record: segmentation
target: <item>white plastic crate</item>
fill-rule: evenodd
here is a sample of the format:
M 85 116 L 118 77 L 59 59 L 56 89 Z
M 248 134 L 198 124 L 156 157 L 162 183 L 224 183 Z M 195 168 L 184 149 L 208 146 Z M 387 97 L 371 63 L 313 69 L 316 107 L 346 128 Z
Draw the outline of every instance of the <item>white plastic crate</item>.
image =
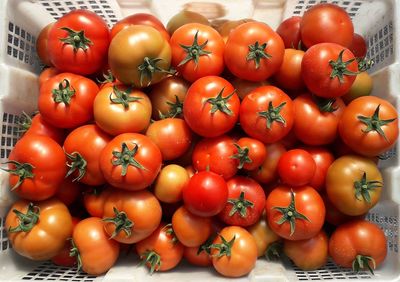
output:
M 79 8 L 92 10 L 104 17 L 110 26 L 123 16 L 138 12 L 145 12 L 154 14 L 165 22 L 184 7 L 202 12 L 212 17 L 235 19 L 250 18 L 266 22 L 274 28 L 284 19 L 294 15 L 302 15 L 307 8 L 317 3 L 324 2 L 335 3 L 346 9 L 353 19 L 355 31 L 366 37 L 369 50 L 367 56 L 376 62 L 370 71 L 374 79 L 373 94 L 387 99 L 399 109 L 400 73 L 399 60 L 400 56 L 400 2 L 395 0 L 339 0 L 335 1 L 297 0 L 203 0 L 196 1 L 176 0 L 87 0 L 0 0 L 0 162 L 5 162 L 18 137 L 16 122 L 22 111 L 31 112 L 36 109 L 38 90 L 37 78 L 41 67 L 35 51 L 36 36 L 45 25 L 71 10 Z M 250 275 L 235 281 L 275 281 L 344 280 L 365 279 L 377 281 L 400 281 L 399 235 L 400 173 L 399 150 L 397 146 L 386 154 L 387 159 L 380 162 L 385 182 L 384 190 L 381 202 L 366 217 L 381 226 L 388 238 L 388 255 L 384 264 L 372 275 L 367 272 L 354 273 L 350 270 L 339 268 L 331 262 L 320 270 L 305 272 L 294 267 L 290 262 L 278 263 L 270 263 L 262 259 L 258 260 L 257 265 Z M 9 191 L 7 174 L 0 171 L 0 281 L 52 280 L 61 281 L 206 281 L 225 281 L 212 268 L 206 269 L 193 267 L 183 262 L 178 268 L 166 273 L 159 273 L 149 276 L 146 268 L 136 267 L 137 261 L 132 257 L 121 255 L 120 261 L 104 276 L 96 277 L 77 272 L 73 269 L 55 266 L 49 262 L 35 262 L 22 258 L 13 251 L 7 239 L 4 224 L 5 216 L 14 199 Z M 218 14 L 212 9 L 218 9 Z

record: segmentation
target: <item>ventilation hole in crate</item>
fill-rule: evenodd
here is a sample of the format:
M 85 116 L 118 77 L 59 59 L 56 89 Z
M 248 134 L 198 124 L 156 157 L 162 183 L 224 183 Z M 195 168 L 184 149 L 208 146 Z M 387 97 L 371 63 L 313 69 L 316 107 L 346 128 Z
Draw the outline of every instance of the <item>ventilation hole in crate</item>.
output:
M 388 245 L 387 244 L 388 250 L 389 252 L 393 252 L 398 253 L 399 231 L 398 232 L 399 226 L 398 218 L 393 216 L 386 216 L 381 214 L 373 213 L 375 212 L 371 212 L 367 214 L 366 219 L 379 225 L 384 232 L 387 239 Z
M 11 150 L 14 146 L 21 135 L 21 132 L 18 131 L 18 127 L 17 124 L 20 118 L 16 115 L 5 113 L 3 115 L 1 127 L 2 137 L 1 135 L 0 150 L 0 161 L 3 162 L 7 159 Z
M 10 244 L 6 235 L 5 222 L 5 218 L 0 218 L 0 252 L 4 251 L 10 248 Z
M 53 265 L 51 262 L 45 262 L 39 266 L 29 273 L 25 275 L 22 279 L 27 280 L 45 280 L 68 281 L 82 281 L 82 280 L 90 282 L 94 281 L 96 278 L 96 276 L 88 275 L 82 272 L 77 272 L 75 268 L 70 268 Z
M 368 72 L 373 72 L 386 66 L 390 64 L 393 60 L 394 51 L 393 44 L 393 24 L 391 21 L 381 29 L 376 32 L 375 34 L 367 35 L 368 41 L 367 39 L 368 50 L 366 57 L 373 60 L 374 64 Z
M 292 12 L 292 14 L 298 15 L 302 15 L 309 8 L 318 3 L 331 3 L 336 4 L 345 9 L 348 13 L 350 17 L 354 17 L 357 13 L 362 3 L 362 1 L 356 0 L 358 1 L 340 0 L 318 0 L 320 1 L 314 0 L 302 0 L 297 2 L 297 4 Z

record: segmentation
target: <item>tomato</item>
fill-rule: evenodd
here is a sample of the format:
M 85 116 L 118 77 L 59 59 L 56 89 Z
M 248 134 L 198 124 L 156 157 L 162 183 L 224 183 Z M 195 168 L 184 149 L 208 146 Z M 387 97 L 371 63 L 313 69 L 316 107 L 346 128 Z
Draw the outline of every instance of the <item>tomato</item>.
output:
M 331 236 L 329 242 L 329 253 L 335 263 L 340 266 L 350 268 L 352 267 L 355 272 L 357 272 L 362 269 L 369 269 L 371 272 L 383 262 L 387 254 L 387 243 L 384 232 L 374 223 L 363 220 L 356 220 L 344 224 L 338 227 Z
M 203 171 L 208 170 L 216 173 L 222 176 L 226 180 L 230 178 L 236 174 L 238 170 L 239 161 L 234 158 L 238 151 L 233 139 L 227 135 L 223 135 L 213 138 L 205 138 L 199 141 L 195 146 L 194 150 L 192 154 L 192 160 L 193 168 L 197 171 Z
M 40 73 L 39 78 L 39 90 L 43 84 L 51 78 L 60 73 L 61 73 L 61 71 L 53 67 L 50 67 L 46 68 Z
M 201 248 L 201 246 L 199 247 L 185 247 L 184 250 L 183 257 L 191 264 L 197 266 L 205 267 L 213 265 L 212 264 L 212 260 L 209 253 Z
M 363 58 L 366 56 L 367 50 L 367 45 L 365 39 L 360 34 L 354 33 L 352 41 L 350 47 L 349 45 L 349 50 L 353 53 L 355 57 L 359 58 Z
M 398 121 L 398 115 L 394 106 L 384 99 L 372 96 L 364 96 L 353 100 L 346 108 L 339 122 L 338 128 L 340 136 L 344 142 L 354 151 L 362 155 L 371 157 L 380 155 L 394 146 L 399 134 Z
M 357 75 L 355 80 L 350 89 L 342 98 L 345 103 L 348 104 L 355 99 L 362 96 L 368 96 L 371 94 L 373 86 L 373 81 L 370 75 L 365 71 L 363 72 L 362 72 Z
M 242 226 L 244 227 L 252 225 L 256 223 L 260 219 L 261 215 L 264 210 L 266 197 L 263 188 L 253 179 L 241 176 L 235 176 L 227 181 L 228 191 L 228 200 L 223 210 L 219 214 L 219 218 L 228 225 Z
M 168 41 L 170 40 L 170 36 L 169 36 L 168 32 L 164 26 L 161 21 L 154 16 L 150 14 L 142 13 L 135 13 L 137 14 L 130 15 L 124 18 L 116 23 L 115 24 L 111 30 L 111 39 L 114 38 L 117 33 L 126 28 L 133 25 L 143 25 L 150 26 L 154 28 Z
M 5 229 L 7 232 L 7 236 L 12 246 L 13 250 L 19 254 L 32 260 L 47 260 L 55 256 L 63 249 L 65 242 L 72 232 L 72 221 L 71 216 L 67 208 L 63 203 L 53 198 L 34 203 L 30 203 L 25 200 L 17 200 L 12 206 L 5 220 Z
M 256 169 L 263 164 L 265 160 L 267 155 L 267 151 L 265 145 L 259 140 L 247 137 L 242 137 L 234 144 L 237 148 L 238 152 L 232 157 L 239 160 L 238 169 L 252 170 Z
M 257 82 L 245 80 L 235 77 L 234 78 L 230 80 L 231 84 L 233 85 L 236 90 L 236 92 L 241 100 L 251 92 L 257 88 L 262 86 L 269 85 L 271 84 L 267 81 L 261 81 Z
M 257 246 L 255 240 L 247 230 L 241 227 L 235 226 L 224 227 L 220 232 L 218 236 L 213 242 L 211 249 L 212 263 L 217 272 L 227 277 L 239 277 L 248 274 L 255 266 L 257 258 Z
M 349 91 L 358 73 L 358 65 L 353 54 L 347 49 L 340 45 L 333 43 L 320 43 L 309 48 L 304 54 L 301 67 L 303 80 L 308 89 L 315 95 L 325 98 L 333 98 L 342 96 Z
M 293 16 L 289 18 L 284 20 L 278 27 L 276 31 L 281 37 L 284 43 L 285 48 L 301 49 L 301 44 L 300 23 L 303 17 L 297 16 Z
M 325 208 L 324 203 L 321 197 L 315 189 L 309 186 L 298 187 L 293 191 L 291 187 L 281 185 L 272 190 L 266 201 L 266 210 L 268 223 L 271 229 L 279 236 L 289 240 L 301 240 L 308 239 L 316 235 L 321 229 L 323 225 L 325 216 Z
M 49 32 L 48 39 L 48 55 L 53 65 L 58 69 L 65 72 L 70 72 L 83 75 L 93 74 L 101 68 L 104 62 L 107 52 L 110 40 L 108 26 L 102 17 L 91 11 L 78 9 L 69 12 L 57 20 Z
M 84 124 L 93 118 L 93 102 L 99 89 L 95 82 L 85 77 L 69 73 L 62 73 L 53 77 L 43 84 L 40 90 L 40 94 L 38 100 L 38 105 L 39 111 L 44 120 L 56 127 L 63 128 L 74 128 Z
M 302 94 L 294 99 L 294 104 L 295 112 L 293 129 L 296 137 L 305 144 L 312 145 L 324 145 L 333 143 L 337 135 L 339 121 L 343 113 L 346 106 L 345 105 L 341 98 L 336 98 L 328 99 L 322 98 L 308 94 Z
M 301 66 L 303 57 L 305 53 L 301 50 L 289 49 L 285 49 L 283 61 L 279 69 L 275 74 L 274 77 L 275 82 L 281 87 L 285 89 L 292 90 L 299 90 L 304 88 L 304 83 L 302 77 L 302 71 Z
M 208 19 L 199 13 L 184 9 L 172 17 L 170 19 L 167 24 L 167 28 L 168 32 L 172 35 L 177 29 L 186 24 L 193 23 L 197 23 L 205 25 L 210 25 Z
M 240 101 L 232 85 L 226 80 L 220 77 L 214 76 L 207 76 L 199 79 L 192 84 L 188 90 L 184 102 L 183 109 L 184 119 L 192 130 L 196 133 L 204 137 L 217 137 L 231 130 L 237 122 L 239 114 Z
M 323 198 L 326 209 L 325 221 L 330 224 L 335 225 L 333 226 L 338 226 L 352 220 L 359 219 L 363 219 L 365 218 L 365 214 L 364 214 L 357 216 L 353 216 L 347 215 L 338 210 L 335 206 L 330 200 L 328 196 L 326 194 L 322 194 L 322 198 Z
M 51 258 L 51 260 L 55 265 L 64 266 L 68 267 L 76 265 L 77 262 L 75 257 L 71 257 L 70 255 L 70 251 L 72 247 L 70 240 L 67 239 L 67 240 L 64 245 L 64 248 L 55 256 Z M 72 233 L 75 228 L 75 226 L 79 223 L 80 219 L 75 217 L 72 217 Z
M 224 58 L 226 66 L 232 74 L 242 79 L 253 81 L 264 81 L 278 71 L 283 60 L 284 52 L 284 44 L 280 36 L 270 28 L 267 24 L 259 22 L 249 22 L 240 25 L 230 33 L 225 46 Z
M 77 224 L 72 235 L 73 248 L 71 250 L 71 255 L 76 256 L 78 263 L 78 269 L 81 269 L 89 275 L 99 275 L 108 271 L 115 263 L 119 255 L 120 247 L 119 243 L 114 240 L 110 240 L 107 234 L 105 233 L 102 220 L 96 217 L 91 217 L 84 219 Z
M 108 60 L 111 71 L 118 80 L 125 84 L 137 87 L 145 87 L 160 81 L 165 77 L 170 68 L 171 54 L 171 49 L 167 40 L 153 27 L 142 25 L 131 25 L 120 31 L 113 39 L 110 44 L 108 54 Z
M 192 140 L 192 133 L 189 127 L 183 119 L 175 118 L 168 118 L 152 122 L 146 131 L 146 135 L 157 145 L 161 152 L 163 160 L 172 160 L 181 157 L 190 147 Z
M 87 191 L 84 193 L 83 202 L 86 210 L 90 216 L 94 217 L 98 217 L 102 218 L 104 213 L 104 206 L 109 196 L 112 192 L 113 189 L 105 189 L 103 190 L 95 188 L 91 191 Z
M 55 23 L 49 23 L 49 24 L 42 28 L 36 40 L 36 50 L 39 58 L 44 65 L 48 66 L 52 66 L 52 64 L 49 57 L 48 48 L 48 44 L 49 32 L 54 24 Z
M 160 151 L 156 144 L 151 139 L 144 135 L 136 133 L 124 133 L 113 138 L 101 152 L 100 159 L 100 168 L 106 180 L 110 185 L 123 189 L 134 191 L 141 190 L 153 183 L 161 168 L 162 156 Z
M 286 151 L 285 147 L 280 143 L 266 144 L 266 150 L 267 154 L 263 164 L 256 169 L 250 172 L 251 177 L 257 181 L 264 184 L 272 183 L 274 180 L 278 179 L 278 173 L 277 168 L 278 162 L 280 158 Z
M 185 79 L 190 82 L 193 82 L 198 79 L 205 76 L 217 76 L 222 73 L 224 66 L 224 61 L 223 57 L 224 49 L 224 41 L 218 32 L 210 26 L 196 23 L 190 23 L 184 25 L 179 28 L 172 34 L 170 42 L 172 53 L 172 58 L 171 63 L 183 77 Z
M 145 190 L 141 191 L 127 191 L 116 189 L 114 189 L 108 196 L 104 204 L 103 216 L 104 228 L 107 234 L 113 239 L 121 243 L 130 244 L 138 242 L 151 235 L 157 228 L 161 221 L 162 210 L 160 204 L 155 196 L 150 192 Z
M 288 134 L 293 125 L 294 113 L 293 103 L 289 96 L 278 88 L 273 86 L 264 86 L 256 89 L 247 95 L 243 100 L 240 106 L 240 122 L 241 126 L 248 136 L 252 137 L 266 143 L 274 143 L 278 141 Z
M 339 44 L 347 48 L 351 45 L 353 39 L 354 31 L 352 20 L 344 9 L 334 4 L 326 3 L 318 4 L 313 6 L 305 12 L 300 22 L 300 30 L 302 43 L 308 48 L 319 43 L 329 42 Z
M 177 266 L 181 260 L 183 256 L 184 246 L 178 241 L 176 239 L 168 226 L 162 223 L 150 236 L 136 244 L 136 249 L 143 263 L 150 268 L 150 275 L 155 271 L 166 271 L 171 269 Z
M 229 20 L 223 23 L 219 26 L 216 28 L 219 33 L 222 37 L 225 43 L 226 43 L 231 32 L 231 31 L 242 24 L 249 22 L 254 22 L 254 20 L 250 19 L 241 19 L 237 20 Z
M 69 206 L 78 200 L 78 199 L 83 192 L 84 190 L 84 186 L 78 182 L 74 182 L 71 177 L 67 177 L 69 178 L 65 178 L 63 182 L 57 187 L 57 193 L 56 191 L 55 197 L 57 198 L 67 206 Z
M 284 240 L 283 249 L 285 255 L 289 257 L 294 263 L 298 267 L 303 270 L 315 270 L 325 266 L 328 258 L 328 238 L 325 232 L 321 230 L 318 234 L 308 239 L 301 240 L 297 241 L 288 240 Z
M 279 241 L 280 240 L 279 236 L 274 233 L 269 226 L 265 216 L 264 213 L 260 218 L 258 222 L 253 225 L 248 227 L 247 229 L 254 238 L 257 246 L 258 253 L 258 257 L 264 256 L 269 246 L 275 242 Z
M 202 171 L 193 175 L 190 179 L 188 184 L 183 190 L 183 198 L 184 204 L 188 211 L 196 215 L 204 217 L 208 217 L 216 215 L 223 210 L 228 199 L 228 188 L 226 183 L 222 176 L 210 171 Z
M 189 174 L 185 168 L 181 166 L 173 164 L 163 166 L 154 183 L 154 193 L 157 198 L 162 202 L 169 203 L 176 203 L 182 200 L 182 192 L 183 188 L 187 185 L 191 176 Z
M 284 153 L 280 158 L 278 162 L 277 170 L 282 182 L 292 186 L 302 186 L 310 183 L 314 176 L 316 169 L 316 164 L 311 154 L 304 150 L 300 149 L 293 149 Z
M 63 182 L 66 172 L 66 159 L 64 152 L 59 144 L 49 137 L 33 134 L 29 134 L 21 138 L 16 144 L 10 154 L 7 162 L 8 168 L 1 169 L 9 173 L 9 179 L 8 181 L 12 191 L 22 198 L 27 200 L 38 201 L 47 199 L 53 196 L 57 191 L 59 185 Z

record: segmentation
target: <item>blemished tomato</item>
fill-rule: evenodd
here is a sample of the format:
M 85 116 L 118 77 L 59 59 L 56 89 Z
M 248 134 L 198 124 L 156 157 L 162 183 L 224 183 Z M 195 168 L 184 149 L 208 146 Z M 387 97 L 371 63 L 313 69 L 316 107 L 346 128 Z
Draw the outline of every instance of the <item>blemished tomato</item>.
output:
M 301 65 L 304 54 L 304 51 L 300 50 L 290 49 L 285 49 L 283 61 L 278 71 L 275 73 L 274 78 L 275 82 L 281 87 L 285 89 L 292 90 L 299 90 L 305 87 L 302 77 Z
M 106 188 L 103 190 L 95 188 L 91 191 L 89 190 L 84 192 L 83 200 L 84 206 L 89 215 L 93 217 L 97 217 L 102 218 L 104 213 L 104 206 L 107 200 L 107 199 L 112 192 L 113 189 L 110 188 Z
M 69 267 L 76 265 L 77 262 L 75 257 L 71 257 L 70 255 L 70 251 L 72 247 L 71 242 L 71 241 L 67 239 L 65 243 L 64 248 L 55 256 L 51 258 L 51 261 L 56 265 L 64 266 Z M 80 219 L 75 217 L 72 217 L 72 232 L 77 224 L 79 223 Z
M 112 139 L 101 152 L 100 161 L 100 168 L 106 180 L 110 185 L 123 189 L 135 191 L 144 189 L 153 183 L 161 168 L 162 156 L 160 150 L 154 142 L 147 136 L 137 133 L 125 133 L 117 136 Z
M 308 48 L 316 44 L 328 42 L 339 44 L 347 48 L 351 45 L 354 33 L 354 27 L 351 19 L 345 10 L 337 5 L 328 3 L 321 4 L 318 4 L 313 6 L 305 12 L 300 22 L 301 42 Z
M 8 168 L 1 169 L 9 173 L 9 179 L 8 181 L 12 191 L 22 198 L 33 201 L 39 201 L 47 199 L 55 195 L 59 186 L 63 181 L 66 174 L 66 158 L 63 150 L 59 144 L 49 137 L 38 135 L 30 134 L 22 137 L 16 144 L 10 154 L 7 162 Z
M 118 84 L 114 84 L 113 86 L 103 87 L 97 94 L 93 104 L 94 118 L 97 125 L 104 131 L 111 135 L 115 136 L 124 133 L 142 132 L 144 130 L 149 126 L 152 112 L 152 106 L 149 97 L 144 93 L 142 91 Z
M 231 32 L 233 30 L 237 27 L 244 23 L 250 22 L 254 22 L 254 20 L 250 19 L 241 19 L 239 20 L 229 20 L 223 23 L 219 26 L 216 28 L 219 33 L 222 37 L 225 43 L 226 43 Z
M 125 28 L 115 35 L 109 46 L 108 56 L 108 60 L 111 71 L 118 80 L 125 84 L 137 87 L 145 87 L 160 81 L 166 76 L 169 71 L 171 58 L 171 49 L 167 40 L 153 27 L 142 25 L 132 25 Z
M 265 255 L 268 248 L 271 244 L 280 240 L 280 237 L 272 231 L 267 222 L 265 214 L 263 214 L 259 220 L 258 222 L 251 226 L 247 227 L 247 229 L 254 238 L 257 246 L 258 253 L 258 257 L 264 256 Z
M 246 96 L 254 90 L 259 87 L 271 84 L 267 81 L 261 81 L 257 82 L 245 80 L 235 77 L 230 80 L 230 81 L 236 90 L 236 92 L 241 100 L 243 100 L 245 96 Z
M 294 191 L 290 186 L 279 185 L 272 190 L 266 200 L 266 210 L 268 223 L 271 229 L 279 236 L 289 240 L 301 240 L 308 239 L 316 235 L 321 229 L 323 225 L 325 217 L 325 208 L 323 200 L 317 191 L 313 188 L 309 186 L 296 187 Z
M 326 145 L 334 142 L 337 136 L 338 124 L 346 106 L 345 105 L 341 98 L 326 99 L 311 95 L 307 93 L 299 96 L 294 99 L 294 106 L 295 110 L 293 130 L 297 138 L 304 143 L 310 145 Z
M 345 103 L 348 104 L 355 99 L 362 96 L 368 96 L 371 94 L 373 86 L 373 81 L 370 75 L 365 71 L 363 72 L 362 72 L 357 75 L 355 80 L 350 89 L 342 98 Z
M 38 105 L 39 111 L 44 120 L 56 127 L 63 128 L 74 128 L 84 124 L 93 118 L 93 103 L 99 89 L 95 82 L 85 77 L 70 73 L 60 73 L 44 83 L 40 89 L 40 94 L 38 100 Z
M 284 153 L 279 159 L 277 168 L 279 176 L 283 183 L 296 187 L 305 185 L 310 183 L 313 178 L 316 171 L 316 164 L 311 154 L 304 150 L 300 149 L 293 149 Z
M 79 196 L 83 194 L 85 187 L 84 185 L 78 182 L 74 181 L 73 182 L 71 177 L 67 177 L 69 178 L 65 178 L 63 182 L 57 187 L 57 191 L 55 195 L 56 199 L 57 198 L 67 206 L 69 206 L 78 200 Z
M 44 65 L 48 66 L 52 66 L 52 64 L 49 57 L 48 48 L 48 42 L 49 32 L 54 24 L 55 23 L 50 23 L 44 27 L 43 28 L 40 32 L 37 38 L 36 43 L 36 50 L 39 58 Z
M 63 148 L 67 157 L 67 165 L 69 169 L 66 175 L 74 177 L 74 181 L 78 181 L 85 184 L 94 186 L 101 185 L 106 183 L 100 168 L 100 157 L 102 151 L 111 140 L 113 138 L 105 133 L 97 126 L 93 124 L 88 124 L 79 127 L 70 132 L 64 143 Z
M 196 215 L 204 217 L 208 217 L 216 215 L 223 210 L 228 199 L 228 188 L 226 182 L 222 176 L 210 171 L 202 171 L 195 174 L 191 177 L 187 186 L 183 190 L 183 198 L 184 204 L 188 211 Z
M 67 207 L 63 203 L 56 199 L 52 198 L 47 200 L 31 203 L 25 200 L 17 200 L 12 206 L 6 217 L 5 224 L 5 229 L 7 232 L 7 237 L 11 244 L 14 251 L 23 256 L 33 260 L 46 260 L 50 259 L 59 253 L 63 248 L 66 240 L 71 236 L 72 230 L 72 219 Z
M 325 98 L 333 98 L 342 96 L 349 91 L 358 73 L 358 64 L 353 54 L 349 50 L 338 44 L 332 43 L 320 43 L 313 46 L 306 51 L 303 57 L 301 69 L 302 69 L 302 77 L 305 84 L 312 94 Z
M 169 160 L 173 160 L 182 156 L 190 147 L 192 140 L 192 131 L 183 119 L 175 118 L 168 118 L 156 121 L 155 121 L 148 127 L 146 131 L 146 135 L 157 145 L 161 152 L 164 161 Z
M 302 18 L 303 17 L 297 16 L 293 16 L 289 18 L 284 20 L 278 27 L 276 31 L 281 37 L 284 43 L 285 48 L 288 48 L 301 49 L 300 43 L 301 41 L 300 26 L 300 22 Z
M 339 211 L 335 206 L 329 199 L 329 197 L 325 194 L 321 194 L 322 198 L 323 198 L 326 209 L 325 221 L 330 224 L 336 226 L 338 226 L 350 221 L 357 219 L 363 219 L 365 218 L 365 214 L 363 214 L 359 216 L 353 216 L 347 215 Z
M 182 192 L 183 188 L 187 185 L 191 176 L 184 167 L 175 164 L 171 164 L 163 167 L 157 177 L 154 183 L 154 193 L 157 198 L 162 202 L 169 203 L 176 203 L 182 200 Z
M 155 271 L 166 271 L 172 269 L 177 266 L 183 257 L 184 247 L 179 241 L 177 241 L 172 231 L 169 226 L 162 223 L 150 236 L 141 241 L 136 244 L 136 249 L 139 256 L 142 261 L 146 266 L 150 268 L 151 275 Z
M 186 247 L 198 247 L 202 244 L 208 239 L 212 232 L 212 221 L 210 217 L 203 217 L 195 215 L 191 213 L 183 206 L 176 210 L 172 217 L 172 228 L 177 239 Z
M 46 68 L 40 73 L 39 78 L 39 90 L 43 84 L 51 78 L 60 73 L 61 73 L 61 71 L 53 67 L 50 67 Z
M 263 164 L 267 156 L 267 151 L 265 145 L 260 141 L 256 139 L 247 137 L 242 137 L 234 144 L 237 148 L 238 152 L 232 157 L 239 160 L 238 170 L 239 169 L 252 170 L 256 169 Z
M 369 269 L 371 272 L 383 262 L 387 254 L 387 241 L 384 233 L 378 225 L 364 220 L 354 220 L 339 226 L 330 237 L 329 244 L 329 253 L 335 263 L 340 266 L 350 268 L 357 272 L 364 269 Z
M 339 122 L 338 128 L 340 136 L 344 142 L 346 144 L 357 153 L 362 155 L 371 157 L 380 155 L 394 146 L 399 134 L 398 121 L 398 115 L 395 107 L 386 100 L 373 96 L 363 96 L 352 101 L 346 108 Z
M 277 87 L 271 86 L 263 86 L 254 90 L 244 98 L 240 106 L 240 124 L 243 129 L 248 135 L 248 136 L 259 140 L 265 143 L 274 143 L 278 141 L 288 134 L 293 125 L 294 115 L 294 108 L 293 103 L 289 96 Z
M 160 204 L 156 197 L 150 192 L 146 190 L 140 191 L 127 191 L 116 189 L 114 189 L 109 195 L 104 203 L 103 217 L 104 229 L 111 238 L 121 243 L 130 244 L 138 242 L 151 235 L 157 228 L 161 221 L 162 212 Z
M 226 66 L 232 74 L 242 79 L 253 81 L 262 81 L 267 79 L 278 71 L 283 60 L 284 52 L 284 44 L 280 36 L 265 23 L 257 22 L 249 22 L 240 25 L 230 33 L 225 46 L 224 58 Z
M 328 238 L 325 232 L 322 229 L 318 234 L 308 239 L 296 241 L 288 240 L 284 240 L 283 246 L 283 250 L 286 256 L 288 256 L 294 263 L 298 267 L 303 270 L 314 270 L 318 269 L 322 267 L 326 264 L 328 257 Z
M 103 223 L 101 218 L 93 217 L 85 218 L 77 224 L 72 235 L 73 248 L 71 250 L 71 254 L 76 257 L 78 264 L 78 269 L 81 269 L 88 274 L 93 275 L 99 275 L 108 271 L 115 263 L 119 255 L 120 250 L 120 246 L 118 242 L 114 240 L 110 240 L 104 229 Z
M 111 30 L 111 39 L 114 38 L 117 33 L 126 28 L 133 25 L 145 25 L 150 26 L 154 28 L 168 41 L 170 40 L 170 37 L 168 32 L 160 20 L 154 16 L 150 14 L 142 13 L 138 13 L 131 15 L 124 18 L 116 23 L 115 24 Z
M 221 74 L 224 68 L 224 59 L 223 57 L 225 44 L 220 34 L 210 26 L 196 23 L 189 23 L 179 28 L 172 34 L 170 42 L 172 53 L 171 65 L 188 81 L 192 82 L 204 76 L 217 76 Z
M 236 226 L 230 226 L 222 229 L 214 240 L 211 249 L 212 263 L 217 272 L 227 277 L 240 277 L 246 275 L 254 268 L 257 258 L 257 246 L 254 238 L 246 229 Z
M 50 60 L 56 68 L 65 72 L 71 72 L 77 74 L 85 75 L 92 74 L 99 70 L 102 66 L 106 57 L 110 39 L 108 26 L 102 17 L 91 11 L 78 9 L 69 12 L 56 21 L 50 30 L 48 37 L 48 51 Z
M 365 40 L 364 37 L 359 34 L 355 33 L 354 33 L 352 41 L 350 47 L 349 45 L 349 50 L 353 53 L 355 57 L 359 58 L 363 58 L 366 56 L 367 50 L 367 45 Z
M 228 200 L 223 210 L 219 213 L 219 217 L 225 224 L 246 227 L 255 224 L 260 218 L 264 210 L 266 197 L 263 188 L 254 180 L 250 178 L 242 176 L 235 176 L 227 181 L 228 193 Z
M 361 215 L 367 213 L 370 209 L 376 205 L 380 198 L 383 185 L 383 178 L 376 164 L 371 160 L 367 158 L 355 155 L 349 155 L 347 156 L 343 156 L 335 160 L 331 165 L 328 170 L 326 178 L 326 192 L 330 200 L 338 210 L 345 214 L 353 216 Z
M 185 247 L 184 250 L 183 257 L 191 264 L 196 266 L 207 267 L 212 265 L 212 260 L 209 253 L 208 254 L 206 250 L 201 249 L 201 245 L 200 247 Z
M 205 25 L 210 25 L 210 24 L 207 18 L 200 14 L 189 10 L 184 9 L 175 15 L 168 21 L 167 25 L 167 29 L 170 35 L 171 35 L 180 27 L 186 24 L 191 23 L 197 23 Z
M 184 102 L 183 109 L 184 119 L 192 130 L 196 133 L 204 137 L 214 137 L 219 136 L 231 130 L 235 125 L 239 116 L 240 101 L 232 85 L 226 80 L 220 77 L 214 76 L 207 76 L 199 79 L 192 84 L 188 90 Z

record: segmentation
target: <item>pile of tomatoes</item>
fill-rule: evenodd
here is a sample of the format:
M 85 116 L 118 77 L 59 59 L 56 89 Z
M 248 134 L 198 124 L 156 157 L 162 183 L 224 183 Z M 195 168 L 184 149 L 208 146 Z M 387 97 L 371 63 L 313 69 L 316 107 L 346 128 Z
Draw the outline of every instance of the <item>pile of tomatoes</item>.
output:
M 332 4 L 318 4 L 309 9 L 303 16 L 286 19 L 275 32 L 265 23 L 247 19 L 222 23 L 213 27 L 205 17 L 186 10 L 173 17 L 166 27 L 152 15 L 135 14 L 116 23 L 110 31 L 103 19 L 88 10 L 74 10 L 43 29 L 38 39 L 38 55 L 46 66 L 39 78 L 38 113 L 32 117 L 25 114 L 20 125 L 26 131 L 10 153 L 8 166 L 10 190 L 21 198 L 12 205 L 6 219 L 7 235 L 15 251 L 21 255 L 34 260 L 51 260 L 57 265 L 76 266 L 89 274 L 98 275 L 105 273 L 114 265 L 122 250 L 135 253 L 151 272 L 171 270 L 184 258 L 190 263 L 199 266 L 213 266 L 218 273 L 232 278 L 246 275 L 254 268 L 257 258 L 265 255 L 269 259 L 286 255 L 304 271 L 324 267 L 329 255 L 339 266 L 373 270 L 386 258 L 386 236 L 376 224 L 363 220 L 367 212 L 378 203 L 384 183 L 377 165 L 378 157 L 394 145 L 398 136 L 398 116 L 395 108 L 386 100 L 371 95 L 371 79 L 365 71 L 372 64 L 365 58 L 366 46 L 363 38 L 355 33 L 352 21 L 343 9 Z

